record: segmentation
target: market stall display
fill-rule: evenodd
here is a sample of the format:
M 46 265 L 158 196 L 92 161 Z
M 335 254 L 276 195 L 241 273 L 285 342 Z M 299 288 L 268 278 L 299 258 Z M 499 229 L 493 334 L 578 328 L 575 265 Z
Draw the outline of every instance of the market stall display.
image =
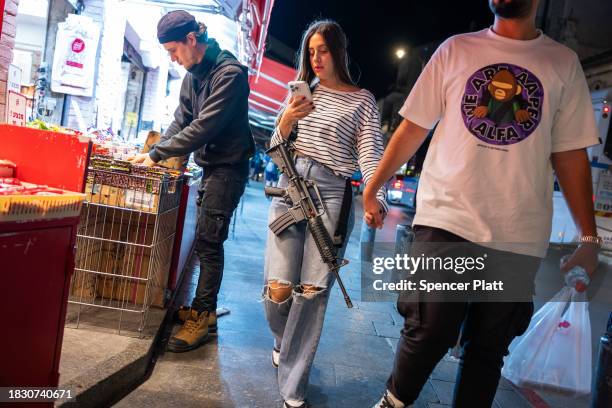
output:
M 87 174 L 85 191 L 86 201 L 79 225 L 75 273 L 71 282 L 69 302 L 77 307 L 73 320 L 78 325 L 86 308 L 95 312 L 103 309 L 107 314 L 106 318 L 120 335 L 125 333 L 143 336 L 150 306 L 163 307 L 168 297 L 167 284 L 174 244 L 183 182 L 182 171 L 136 165 L 114 157 L 110 151 L 95 146 Z M 123 317 L 124 312 L 132 315 L 128 317 Z M 115 318 L 107 313 L 116 313 Z
M 86 134 L 37 120 L 22 128 L 13 127 L 7 134 L 7 160 L 0 156 L 0 221 L 21 221 L 34 215 L 41 220 L 80 216 L 76 241 L 75 269 L 70 281 L 67 325 L 77 327 L 85 321 L 84 316 L 92 310 L 116 313 L 113 317 L 107 313 L 104 320 L 119 332 L 142 334 L 147 321 L 148 311 L 151 306 L 163 307 L 175 285 L 180 271 L 175 270 L 184 265 L 193 243 L 194 226 L 183 227 L 187 198 L 197 193 L 193 176 L 199 177 L 202 169 L 189 163 L 187 170 L 133 165 L 125 159 L 139 152 L 140 148 L 116 139 L 109 130 L 92 130 Z M 37 158 L 40 167 L 33 166 L 21 137 L 24 133 L 34 137 L 29 147 L 35 150 L 44 149 L 50 152 Z M 82 158 L 58 161 L 59 149 L 71 151 L 76 143 L 88 147 L 79 149 Z M 57 168 L 46 175 L 44 169 L 52 166 Z M 58 137 L 70 146 L 56 144 Z M 77 177 L 60 177 L 69 174 L 78 173 Z M 78 194 L 65 190 L 69 185 Z M 188 186 L 186 180 L 189 175 L 191 181 Z

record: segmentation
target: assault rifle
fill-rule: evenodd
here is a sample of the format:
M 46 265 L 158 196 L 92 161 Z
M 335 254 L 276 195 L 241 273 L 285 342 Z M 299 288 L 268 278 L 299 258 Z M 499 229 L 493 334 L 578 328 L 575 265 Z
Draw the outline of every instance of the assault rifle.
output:
M 315 182 L 311 180 L 305 180 L 296 170 L 292 154 L 295 149 L 290 141 L 286 141 L 271 148 L 266 152 L 289 180 L 287 188 L 265 187 L 265 196 L 282 197 L 290 207 L 288 211 L 270 223 L 269 228 L 278 236 L 290 226 L 306 221 L 323 261 L 335 276 L 348 308 L 354 307 L 339 274 L 339 268 L 348 264 L 348 260 L 337 258 L 334 241 L 325 227 L 322 218 L 325 211 L 323 207 L 320 192 Z M 319 204 L 318 207 L 315 202 L 315 198 Z

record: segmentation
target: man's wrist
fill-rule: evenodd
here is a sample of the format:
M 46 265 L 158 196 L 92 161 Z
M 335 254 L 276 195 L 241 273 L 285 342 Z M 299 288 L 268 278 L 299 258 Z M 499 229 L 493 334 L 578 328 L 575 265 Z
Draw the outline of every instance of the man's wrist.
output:
M 366 191 L 369 195 L 370 194 L 376 195 L 378 191 L 380 188 L 381 187 L 376 185 L 378 184 L 372 180 L 371 180 L 367 183 L 366 184 L 364 190 L 364 194 Z
M 162 158 L 158 151 L 155 149 L 154 149 L 149 152 L 149 157 L 152 161 L 156 163 L 160 161 Z

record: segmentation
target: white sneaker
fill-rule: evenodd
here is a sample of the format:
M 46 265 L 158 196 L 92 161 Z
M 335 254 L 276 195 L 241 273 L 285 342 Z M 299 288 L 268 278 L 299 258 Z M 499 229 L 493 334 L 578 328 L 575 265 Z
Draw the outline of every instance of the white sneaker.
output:
M 382 398 L 373 408 L 411 408 L 404 404 L 399 400 L 392 394 L 387 390 L 386 390 Z
M 280 357 L 280 350 L 278 350 L 275 348 L 273 348 L 272 355 L 272 365 L 274 368 L 278 368 L 279 367 Z
M 284 408 L 306 408 L 309 406 L 303 401 L 297 401 L 289 400 L 285 400 L 284 403 Z

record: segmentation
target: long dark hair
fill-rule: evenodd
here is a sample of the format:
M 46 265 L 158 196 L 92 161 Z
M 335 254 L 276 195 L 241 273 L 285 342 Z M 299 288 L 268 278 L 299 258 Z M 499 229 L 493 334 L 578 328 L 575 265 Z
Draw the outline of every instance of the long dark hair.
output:
M 312 22 L 302 36 L 301 46 L 298 55 L 297 71 L 298 70 L 297 80 L 304 81 L 311 85 L 316 76 L 311 65 L 310 61 L 309 42 L 312 36 L 317 33 L 322 36 L 331 54 L 334 64 L 336 74 L 339 80 L 347 84 L 356 85 L 349 72 L 349 59 L 347 51 L 347 39 L 344 32 L 338 23 L 332 20 L 326 19 Z

